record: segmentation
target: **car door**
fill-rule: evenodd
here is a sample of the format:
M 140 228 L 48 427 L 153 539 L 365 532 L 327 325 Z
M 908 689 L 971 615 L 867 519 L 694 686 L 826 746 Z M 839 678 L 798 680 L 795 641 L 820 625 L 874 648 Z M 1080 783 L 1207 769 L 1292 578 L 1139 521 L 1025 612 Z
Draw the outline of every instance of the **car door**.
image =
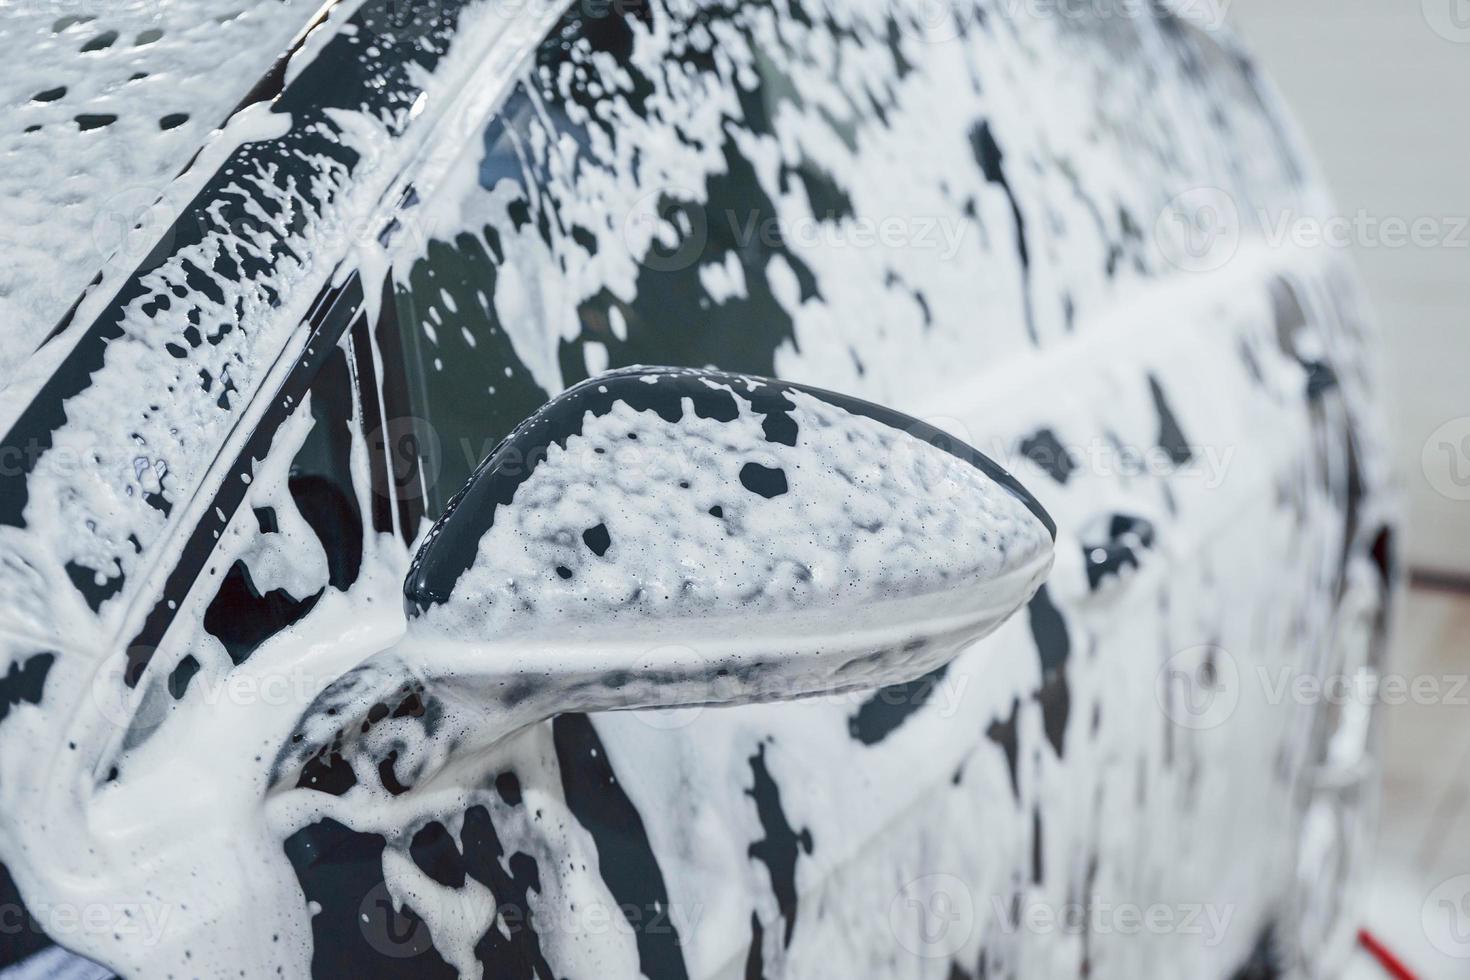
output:
M 408 377 L 398 413 L 425 451 L 420 493 L 431 517 L 489 448 L 544 398 L 607 367 L 660 362 L 774 374 L 881 400 L 954 431 L 1015 470 L 1061 520 L 1056 573 L 1023 616 L 933 676 L 866 696 L 778 706 L 563 717 L 520 738 L 505 822 L 533 795 L 556 802 L 555 835 L 532 827 L 519 845 L 530 866 L 574 869 L 530 892 L 522 940 L 557 974 L 585 967 L 650 975 L 1228 975 L 1273 946 L 1290 949 L 1300 816 L 1315 784 L 1317 706 L 1282 695 L 1285 683 L 1331 671 L 1346 641 L 1335 609 L 1350 586 L 1383 606 L 1383 546 L 1359 300 L 1340 256 L 1292 250 L 1265 240 L 1264 214 L 1326 207 L 1265 88 L 1233 45 L 1161 9 L 1131 18 L 1021 17 L 987 6 L 954 9 L 940 26 L 900 6 L 857 9 L 654 7 L 567 14 L 491 119 L 406 213 L 417 243 L 395 261 L 393 315 Z M 1351 820 L 1333 809 L 1334 848 L 1351 847 Z

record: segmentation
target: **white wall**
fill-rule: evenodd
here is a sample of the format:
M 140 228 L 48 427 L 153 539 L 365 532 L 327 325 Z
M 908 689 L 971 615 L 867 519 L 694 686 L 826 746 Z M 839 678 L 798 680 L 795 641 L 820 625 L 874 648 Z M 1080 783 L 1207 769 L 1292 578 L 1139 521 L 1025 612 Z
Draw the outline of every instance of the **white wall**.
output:
M 1389 363 L 1383 373 L 1394 399 L 1396 446 L 1410 517 L 1407 555 L 1414 567 L 1470 574 L 1470 224 L 1470 116 L 1470 0 L 1228 0 L 1227 17 L 1290 102 L 1333 188 L 1342 217 L 1359 220 L 1355 249 L 1388 342 Z M 1421 225 L 1439 244 L 1385 246 L 1388 219 L 1432 219 Z

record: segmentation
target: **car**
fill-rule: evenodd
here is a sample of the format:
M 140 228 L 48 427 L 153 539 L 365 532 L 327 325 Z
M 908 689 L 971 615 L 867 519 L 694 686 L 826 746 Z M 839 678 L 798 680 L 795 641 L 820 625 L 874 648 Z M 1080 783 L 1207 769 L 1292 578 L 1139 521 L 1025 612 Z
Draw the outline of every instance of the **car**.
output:
M 15 13 L 11 37 L 41 37 L 12 149 L 14 268 L 0 390 L 0 976 L 581 977 L 1244 977 L 1334 975 L 1354 936 L 1353 895 L 1376 797 L 1372 699 L 1353 696 L 1380 671 L 1397 575 L 1393 484 L 1380 431 L 1375 332 L 1349 260 L 1279 233 L 1332 207 L 1279 98 L 1207 5 L 655 0 L 546 4 L 480 0 L 380 0 L 247 9 L 200 0 L 158 12 L 127 8 L 65 18 Z

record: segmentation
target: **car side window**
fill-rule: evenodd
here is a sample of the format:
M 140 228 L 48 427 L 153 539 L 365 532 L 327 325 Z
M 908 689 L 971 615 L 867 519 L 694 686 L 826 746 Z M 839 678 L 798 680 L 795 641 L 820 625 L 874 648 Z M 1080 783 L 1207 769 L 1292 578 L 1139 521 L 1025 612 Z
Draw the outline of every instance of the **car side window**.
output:
M 562 18 L 481 132 L 433 185 L 415 189 L 401 215 L 413 244 L 394 255 L 394 331 L 404 353 L 404 405 L 423 455 L 425 509 L 434 517 L 494 443 L 547 397 L 604 369 L 643 364 L 702 367 L 788 378 L 903 408 L 973 383 L 977 372 L 1091 329 L 1149 279 L 1177 274 L 1175 228 L 1153 222 L 1183 190 L 1222 182 L 1246 212 L 1300 179 L 1289 148 L 1262 118 L 1249 73 L 1223 74 L 1216 87 L 1180 86 L 1178 102 L 1156 107 L 1157 68 L 1145 59 L 1119 61 L 1106 33 L 1081 32 L 1053 40 L 1084 64 L 1109 64 L 1109 104 L 1150 107 L 1101 119 L 1085 140 L 1064 139 L 1046 119 L 1058 103 L 1092 98 L 1090 75 L 1059 74 L 1047 59 L 1017 61 L 998 24 L 964 24 L 974 36 L 937 45 L 903 5 L 819 10 L 785 0 L 777 5 L 577 5 Z M 1205 158 L 1181 164 L 1176 145 L 1214 138 L 1215 127 L 1232 132 L 1232 143 L 1264 147 L 1248 168 L 1225 170 Z M 1213 44 L 1161 14 L 1154 31 L 1183 74 Z M 1159 128 L 1208 117 L 1211 129 L 1158 139 Z
M 479 462 L 518 423 L 556 392 L 606 368 L 646 363 L 731 369 L 772 376 L 776 349 L 792 340 L 791 316 L 776 294 L 789 284 L 799 302 L 817 296 L 812 273 L 776 227 L 774 206 L 749 163 L 731 145 L 726 173 L 710 182 L 703 202 L 676 188 L 647 201 L 637 214 L 582 214 L 554 160 L 537 158 L 531 147 L 560 144 L 578 167 L 605 154 L 614 125 L 597 117 L 593 63 L 631 73 L 634 101 L 647 96 L 648 81 L 628 58 L 646 10 L 624 13 L 613 7 L 594 14 L 574 9 L 538 50 L 534 64 L 463 157 L 475 183 L 461 221 L 436 222 L 429 204 L 422 253 L 395 271 L 392 342 L 402 345 L 406 403 L 398 408 L 417 445 L 426 510 L 434 518 Z M 572 297 L 583 266 L 595 266 L 607 244 L 639 257 L 634 287 L 621 295 L 605 287 Z M 768 64 L 769 74 L 740 108 L 746 127 L 767 135 L 777 103 L 796 97 L 790 82 Z M 829 217 L 845 208 L 840 193 L 815 167 L 783 172 L 782 181 L 797 181 Z M 552 81 L 570 74 L 583 78 L 564 91 Z M 672 137 L 673 126 L 650 117 L 649 127 Z M 739 13 L 731 11 L 726 27 L 745 31 Z M 704 56 L 690 70 L 715 70 Z

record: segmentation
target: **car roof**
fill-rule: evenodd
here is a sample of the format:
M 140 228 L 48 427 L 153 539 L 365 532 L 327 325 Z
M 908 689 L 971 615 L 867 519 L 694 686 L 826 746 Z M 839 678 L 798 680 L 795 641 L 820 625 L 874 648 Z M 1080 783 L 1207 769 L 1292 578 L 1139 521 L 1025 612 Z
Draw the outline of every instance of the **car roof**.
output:
M 0 84 L 0 250 L 6 257 L 0 271 L 0 388 L 51 332 L 114 252 L 137 244 L 135 224 L 311 18 L 322 0 L 270 0 L 242 5 L 241 0 L 187 0 L 168 4 L 145 0 L 103 0 L 99 3 L 14 5 L 0 23 L 0 46 L 13 58 Z

